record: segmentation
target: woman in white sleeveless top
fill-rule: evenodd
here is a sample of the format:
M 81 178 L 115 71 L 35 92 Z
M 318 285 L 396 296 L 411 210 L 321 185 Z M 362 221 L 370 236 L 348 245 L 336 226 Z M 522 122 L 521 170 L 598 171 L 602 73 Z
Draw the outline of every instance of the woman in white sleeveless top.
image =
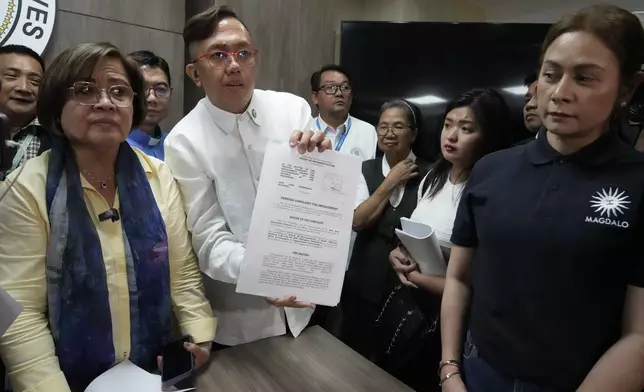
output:
M 450 247 L 450 238 L 459 200 L 471 169 L 480 158 L 487 154 L 509 146 L 511 142 L 511 113 L 505 101 L 497 91 L 485 89 L 476 89 L 463 94 L 452 101 L 447 107 L 440 139 L 441 147 L 441 157 L 432 166 L 419 187 L 417 206 L 409 219 L 431 226 L 434 230 L 447 261 Z M 440 309 L 440 301 L 446 277 L 425 275 L 420 272 L 415 262 L 401 245 L 390 253 L 389 260 L 402 284 L 411 288 L 411 296 L 407 297 L 412 302 L 408 305 L 420 310 L 429 323 L 437 319 Z M 405 372 L 394 375 L 417 390 L 438 391 L 438 375 L 427 369 L 436 369 L 441 357 L 440 334 L 432 328 L 433 333 L 425 334 L 416 344 L 423 347 L 417 353 L 406 358 Z M 408 334 L 401 330 L 401 336 Z
M 512 120 L 510 111 L 505 101 L 499 93 L 490 89 L 473 89 L 454 99 L 447 107 L 440 138 L 441 148 L 441 157 L 432 166 L 419 187 L 417 206 L 410 219 L 433 227 L 446 260 L 451 246 L 450 237 L 461 193 L 465 185 L 471 169 L 478 160 L 487 154 L 507 147 L 511 141 L 511 128 Z M 414 260 L 401 245 L 390 253 L 390 261 L 402 284 L 416 288 L 422 288 L 437 295 L 442 295 L 444 284 L 444 276 L 431 276 L 421 274 Z

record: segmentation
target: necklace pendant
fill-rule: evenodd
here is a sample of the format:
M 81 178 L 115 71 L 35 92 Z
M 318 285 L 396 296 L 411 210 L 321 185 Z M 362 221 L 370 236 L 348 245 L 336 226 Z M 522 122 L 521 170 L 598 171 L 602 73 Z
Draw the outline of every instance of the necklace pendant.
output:
M 104 181 L 102 181 L 100 185 L 102 189 L 106 189 L 108 186 L 108 184 Z

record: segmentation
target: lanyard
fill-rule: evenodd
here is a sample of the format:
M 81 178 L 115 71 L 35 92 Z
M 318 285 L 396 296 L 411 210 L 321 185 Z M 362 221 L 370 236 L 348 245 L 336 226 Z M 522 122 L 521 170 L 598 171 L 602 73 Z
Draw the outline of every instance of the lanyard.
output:
M 349 118 L 346 124 L 347 124 L 346 129 L 341 136 L 336 145 L 334 150 L 339 152 L 345 140 L 347 135 L 349 132 L 351 128 L 351 119 L 349 116 Z M 316 123 L 318 130 L 322 130 L 321 127 L 319 120 L 319 116 L 317 119 L 316 117 Z M 325 137 L 326 135 L 326 130 L 325 132 Z
M 29 133 L 21 143 L 21 147 L 17 150 L 12 163 L 12 170 L 16 169 L 22 161 L 27 149 L 32 142 L 35 137 L 34 133 Z

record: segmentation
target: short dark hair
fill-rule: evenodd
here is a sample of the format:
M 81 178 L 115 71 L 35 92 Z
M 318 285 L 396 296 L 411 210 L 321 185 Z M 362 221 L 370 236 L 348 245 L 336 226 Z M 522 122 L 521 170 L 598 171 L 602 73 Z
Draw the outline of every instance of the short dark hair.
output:
M 593 5 L 569 14 L 565 16 L 552 25 L 542 45 L 542 59 L 550 45 L 560 36 L 567 33 L 581 31 L 592 34 L 604 43 L 614 54 L 619 61 L 622 80 L 625 81 L 634 76 L 641 68 L 644 61 L 644 28 L 640 20 L 632 13 L 619 7 L 611 5 Z
M 229 18 L 233 18 L 237 20 L 248 30 L 246 26 L 239 18 L 232 8 L 225 6 L 213 6 L 193 16 L 187 21 L 183 31 L 183 37 L 185 46 L 189 51 L 192 60 L 193 55 L 192 48 L 192 44 L 202 41 L 209 38 L 213 35 L 215 27 L 223 20 Z
M 450 111 L 457 108 L 467 107 L 472 110 L 475 122 L 481 130 L 482 136 L 482 146 L 477 149 L 477 153 L 471 165 L 468 169 L 467 174 L 478 160 L 489 153 L 509 147 L 512 139 L 512 116 L 511 111 L 505 100 L 498 91 L 491 89 L 473 89 L 453 99 L 447 106 L 443 118 L 446 118 Z M 428 197 L 434 197 L 443 189 L 453 165 L 442 156 L 432 165 L 427 181 L 429 192 Z
M 60 127 L 60 120 L 63 107 L 70 98 L 69 87 L 74 83 L 88 76 L 100 60 L 106 57 L 114 58 L 121 61 L 125 70 L 129 83 L 135 94 L 133 104 L 133 114 L 132 129 L 139 125 L 146 115 L 146 109 L 145 82 L 138 66 L 126 57 L 113 45 L 109 43 L 84 43 L 68 49 L 56 57 L 45 73 L 40 88 L 40 92 L 37 107 L 37 115 L 40 122 L 45 128 L 60 136 L 64 136 L 63 131 Z
M 321 67 L 320 69 L 313 73 L 310 79 L 311 88 L 312 92 L 316 92 L 320 90 L 321 77 L 323 73 L 329 71 L 333 71 L 341 73 L 345 75 L 349 80 L 351 79 L 349 75 L 345 69 L 339 65 L 333 64 L 329 64 Z
M 44 73 L 45 70 L 45 63 L 43 59 L 40 55 L 30 48 L 26 46 L 20 45 L 8 45 L 0 47 L 0 55 L 7 54 L 17 54 L 27 56 L 32 58 L 36 60 L 40 65 Z
M 524 80 L 524 86 L 529 87 L 534 83 L 537 82 L 538 78 L 537 72 L 532 72 L 526 76 Z
M 159 68 L 165 73 L 168 80 L 168 83 L 171 87 L 171 78 L 169 65 L 165 59 L 151 51 L 145 50 L 141 50 L 139 51 L 132 52 L 127 56 L 130 58 L 141 66 L 147 66 L 153 68 Z

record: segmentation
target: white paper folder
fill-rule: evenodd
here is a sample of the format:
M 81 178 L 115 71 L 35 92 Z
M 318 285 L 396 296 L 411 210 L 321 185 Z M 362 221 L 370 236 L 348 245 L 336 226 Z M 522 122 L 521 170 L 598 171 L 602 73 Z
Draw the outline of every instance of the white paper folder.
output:
M 405 218 L 401 218 L 401 222 L 402 230 L 398 229 L 395 230 L 396 234 L 411 256 L 418 265 L 420 270 L 423 274 L 444 276 L 446 273 L 446 264 L 437 238 L 433 229 L 428 225 Z
M 22 306 L 14 299 L 10 295 L 0 288 L 0 337 L 2 336 L 15 320 L 22 311 Z
M 152 374 L 140 368 L 128 360 L 124 360 L 104 373 L 94 380 L 85 390 L 85 392 L 162 392 L 162 387 L 161 376 Z M 192 391 L 196 388 L 183 389 L 179 391 L 175 388 L 172 388 L 167 391 L 183 392 Z

